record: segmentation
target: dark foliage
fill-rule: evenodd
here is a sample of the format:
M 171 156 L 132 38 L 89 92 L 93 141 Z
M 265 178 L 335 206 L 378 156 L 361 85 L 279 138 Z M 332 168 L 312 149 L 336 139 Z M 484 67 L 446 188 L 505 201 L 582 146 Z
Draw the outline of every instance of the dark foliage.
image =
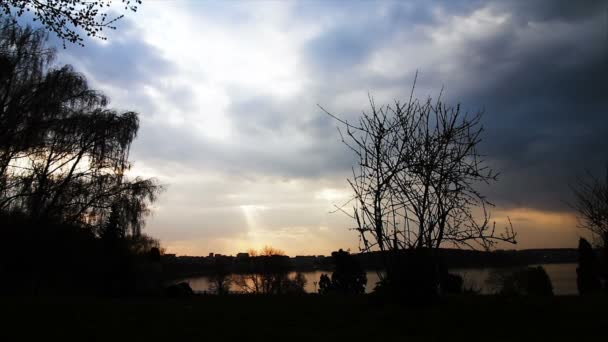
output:
M 194 293 L 190 286 L 187 282 L 179 282 L 181 283 L 171 285 L 166 288 L 165 290 L 165 294 L 170 297 L 186 297 L 194 295 Z
M 130 145 L 135 138 L 139 127 L 137 114 L 132 112 L 120 113 L 106 108 L 107 100 L 105 96 L 89 88 L 86 79 L 67 65 L 59 68 L 53 66 L 54 51 L 46 47 L 44 31 L 19 27 L 8 20 L 0 23 L 0 211 L 20 211 L 38 220 L 53 220 L 86 227 L 107 238 L 124 238 L 129 235 L 138 236 L 150 202 L 154 201 L 161 188 L 153 179 L 129 179 L 125 175 L 132 165 L 128 159 Z
M 385 276 L 375 290 L 375 293 L 386 296 L 395 296 L 402 300 L 416 304 L 425 302 L 440 294 L 440 280 L 439 263 L 435 258 L 431 249 L 411 249 L 407 250 L 396 251 L 387 255 L 389 267 Z
M 579 262 L 576 270 L 577 274 L 577 285 L 580 296 L 599 292 L 601 289 L 601 282 L 598 270 L 598 261 L 591 245 L 586 239 L 582 238 L 579 241 Z
M 250 258 L 247 273 L 239 276 L 236 282 L 242 291 L 249 293 L 264 294 L 280 294 L 284 293 L 284 288 L 290 268 L 288 257 L 283 255 L 263 255 Z
M 11 280 L 2 284 L 8 292 L 97 293 L 119 294 L 157 291 L 160 283 L 158 256 L 160 252 L 158 242 L 142 234 L 141 229 L 150 204 L 161 189 L 153 179 L 130 179 L 126 175 L 131 166 L 128 159 L 129 149 L 139 127 L 137 114 L 132 112 L 120 113 L 106 108 L 107 100 L 105 96 L 89 88 L 86 79 L 69 66 L 55 67 L 52 63 L 56 52 L 46 47 L 46 34 L 42 29 L 21 28 L 11 20 L 0 21 L 0 216 L 0 233 L 6 243 L 0 263 L 1 278 Z
M 332 252 L 332 257 L 335 265 L 335 269 L 331 276 L 331 280 L 327 275 L 322 274 L 319 283 L 319 294 L 326 294 L 336 293 L 343 294 L 364 294 L 367 281 L 367 277 L 359 262 L 349 253 L 341 249 L 336 252 Z
M 160 265 L 153 255 L 159 250 L 144 249 L 136 239 L 123 240 L 118 243 L 110 243 L 97 237 L 90 231 L 75 225 L 45 220 L 39 221 L 19 213 L 0 213 L 0 235 L 5 243 L 0 250 L 0 292 L 6 294 L 81 294 L 86 295 L 95 294 L 118 295 L 141 293 L 158 293 L 160 284 Z
M 39 21 L 50 31 L 56 34 L 64 43 L 64 48 L 66 41 L 83 46 L 83 34 L 105 40 L 107 38 L 102 35 L 103 29 L 115 29 L 114 23 L 125 16 L 109 17 L 106 10 L 112 6 L 113 0 L 97 0 L 93 1 L 79 0 L 1 0 L 0 5 L 0 13 L 5 15 L 18 17 L 31 12 L 34 16 L 34 21 Z M 135 12 L 143 0 L 119 0 L 125 11 Z
M 527 269 L 526 279 L 527 283 L 526 286 L 527 290 L 526 292 L 530 295 L 539 295 L 537 296 L 553 295 L 553 287 L 549 277 L 545 270 L 541 265 L 536 267 L 532 267 Z
M 445 294 L 458 294 L 463 293 L 464 289 L 463 288 L 464 281 L 462 276 L 456 274 L 448 273 L 447 271 L 441 274 L 440 282 L 441 292 Z
M 219 295 L 223 295 L 228 294 L 230 290 L 230 286 L 232 282 L 232 278 L 230 272 L 230 264 L 225 260 L 221 258 L 214 259 L 213 271 L 210 277 L 211 284 L 210 291 L 214 293 Z
M 292 268 L 289 257 L 281 250 L 267 246 L 259 251 L 253 250 L 248 251 L 249 256 L 240 260 L 238 269 L 245 273 L 234 276 L 234 282 L 244 293 L 261 294 L 301 294 L 305 293 L 304 288 L 306 280 L 302 274 L 298 272 L 293 279 L 289 277 L 289 273 Z M 245 267 L 242 266 L 245 262 Z
M 599 239 L 606 248 L 608 248 L 608 166 L 604 178 L 597 177 L 590 173 L 588 173 L 586 178 L 581 178 L 572 188 L 576 200 L 571 205 L 576 211 L 578 215 L 580 223 L 580 227 L 588 230 L 593 233 L 595 237 Z
M 490 275 L 489 283 L 495 287 L 498 294 L 510 296 L 519 295 L 546 296 L 553 296 L 553 289 L 551 281 L 546 272 L 541 265 L 536 267 L 529 267 L 521 269 L 514 269 L 496 270 Z
M 326 274 L 321 274 L 319 282 L 319 288 L 318 290 L 319 294 L 330 294 L 332 291 L 332 283 L 330 277 Z

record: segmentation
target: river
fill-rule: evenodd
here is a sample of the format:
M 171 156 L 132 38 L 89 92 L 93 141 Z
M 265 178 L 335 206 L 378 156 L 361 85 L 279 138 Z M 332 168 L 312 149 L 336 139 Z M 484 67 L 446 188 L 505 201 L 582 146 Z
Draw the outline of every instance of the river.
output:
M 545 269 L 553 285 L 554 294 L 559 295 L 574 295 L 578 293 L 576 282 L 576 263 L 566 263 L 564 264 L 541 264 Z M 450 272 L 461 275 L 464 280 L 464 284 L 465 288 L 472 288 L 477 290 L 483 294 L 490 294 L 495 292 L 494 287 L 487 281 L 493 273 L 504 271 L 505 270 L 490 268 L 469 268 L 465 269 L 454 269 Z M 199 293 L 208 292 L 210 285 L 209 277 L 205 276 L 188 278 L 178 280 L 188 282 L 194 291 Z M 317 292 L 319 277 L 323 274 L 332 272 L 322 271 L 312 271 L 310 272 L 302 272 L 307 281 L 305 287 L 306 292 L 313 293 Z M 367 280 L 366 293 L 372 292 L 376 283 L 380 280 L 378 275 L 374 270 L 367 272 Z M 288 276 L 292 277 L 296 274 L 294 271 Z

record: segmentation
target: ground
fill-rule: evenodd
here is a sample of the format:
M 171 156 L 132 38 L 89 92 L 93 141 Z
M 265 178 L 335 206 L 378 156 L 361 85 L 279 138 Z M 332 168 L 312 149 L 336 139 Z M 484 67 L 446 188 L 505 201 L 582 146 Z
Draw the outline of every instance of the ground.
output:
M 374 341 L 395 339 L 412 341 L 455 340 L 505 341 L 526 340 L 555 340 L 572 341 L 583 336 L 605 336 L 608 325 L 608 297 L 589 297 L 565 296 L 549 298 L 512 298 L 481 296 L 450 297 L 426 307 L 405 307 L 394 304 L 382 304 L 369 296 L 347 297 L 328 297 L 309 295 L 299 297 L 229 296 L 225 297 L 207 296 L 174 299 L 164 298 L 84 298 L 80 297 L 42 298 L 0 297 L 2 311 L 0 336 L 8 336 L 2 341 L 42 340 L 121 341 L 203 341 L 247 339 L 271 341 L 292 340 Z

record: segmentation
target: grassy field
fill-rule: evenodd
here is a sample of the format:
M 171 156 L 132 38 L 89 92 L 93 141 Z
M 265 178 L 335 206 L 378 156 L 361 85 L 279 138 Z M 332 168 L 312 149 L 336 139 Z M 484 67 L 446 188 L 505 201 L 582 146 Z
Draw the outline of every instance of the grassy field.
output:
M 419 341 L 470 340 L 485 341 L 548 340 L 573 341 L 582 336 L 606 336 L 608 327 L 608 297 L 505 298 L 480 296 L 476 297 L 450 297 L 425 308 L 412 308 L 378 303 L 369 296 L 351 297 L 324 297 L 312 295 L 299 297 L 230 296 L 226 297 L 204 296 L 177 299 L 159 298 L 112 299 L 92 298 L 0 298 L 2 316 L 0 335 L 3 341 L 37 340 L 42 341 L 58 340 L 107 341 L 123 340 L 136 341 L 207 341 L 249 339 L 270 341 L 309 340 L 357 341 L 398 340 Z

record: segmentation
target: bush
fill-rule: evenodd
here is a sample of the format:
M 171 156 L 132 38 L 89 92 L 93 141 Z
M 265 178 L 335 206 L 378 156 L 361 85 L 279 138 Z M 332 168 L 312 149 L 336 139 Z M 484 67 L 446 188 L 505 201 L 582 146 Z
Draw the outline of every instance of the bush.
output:
M 134 251 L 129 240 L 123 240 L 118 243 L 110 244 L 96 236 L 90 230 L 74 225 L 48 220 L 44 221 L 31 219 L 26 215 L 18 213 L 0 213 L 0 234 L 4 243 L 0 249 L 0 292 L 8 294 L 80 294 L 84 295 L 97 294 L 120 295 L 138 293 L 160 293 L 160 264 L 158 258 L 159 250 L 140 248 L 138 254 Z
M 579 241 L 579 246 L 578 250 L 579 254 L 578 266 L 576 270 L 577 274 L 577 285 L 580 296 L 581 295 L 596 293 L 600 291 L 602 287 L 598 270 L 598 261 L 590 243 L 586 239 L 582 238 Z
M 367 281 L 367 277 L 359 262 L 349 253 L 341 249 L 336 252 L 332 252 L 332 256 L 335 266 L 335 270 L 331 276 L 331 281 L 328 275 L 324 274 L 321 275 L 319 283 L 319 294 L 326 294 L 336 293 L 345 294 L 364 294 Z
M 509 270 L 496 270 L 492 273 L 488 282 L 494 286 L 498 294 L 503 295 L 522 295 L 545 296 L 553 296 L 553 290 L 552 283 L 545 270 L 541 265 L 536 267 L 528 267 L 523 269 Z

